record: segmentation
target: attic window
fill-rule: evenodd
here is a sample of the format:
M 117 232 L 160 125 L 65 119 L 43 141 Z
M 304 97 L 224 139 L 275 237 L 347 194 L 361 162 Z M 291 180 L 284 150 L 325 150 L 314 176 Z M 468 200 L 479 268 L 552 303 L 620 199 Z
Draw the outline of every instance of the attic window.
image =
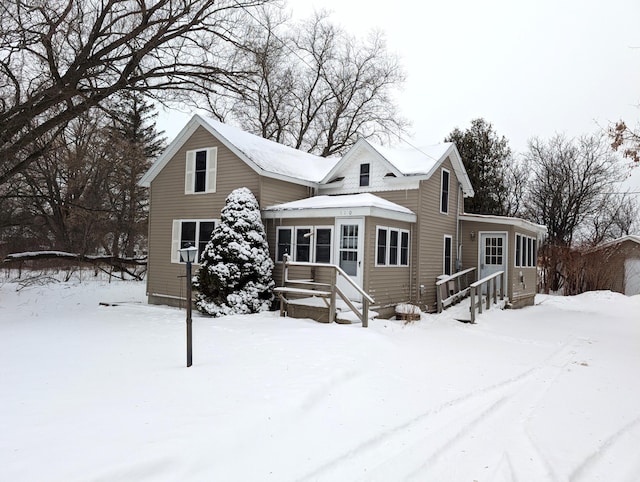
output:
M 360 181 L 359 186 L 364 187 L 369 186 L 370 176 L 370 163 L 360 164 Z

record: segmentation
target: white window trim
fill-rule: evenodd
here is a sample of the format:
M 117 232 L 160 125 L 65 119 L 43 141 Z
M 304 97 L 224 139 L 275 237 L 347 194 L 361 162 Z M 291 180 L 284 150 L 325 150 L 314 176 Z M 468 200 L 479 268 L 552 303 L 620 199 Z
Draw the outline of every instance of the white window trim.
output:
M 443 167 L 441 170 L 440 188 L 439 205 L 439 209 L 441 214 L 449 214 L 450 210 L 451 186 L 451 174 L 449 170 Z M 444 192 L 443 187 L 443 180 L 445 171 L 448 175 L 447 184 L 447 204 L 446 206 L 447 210 L 445 211 L 442 210 L 442 200 Z
M 190 150 L 186 152 L 185 172 L 185 195 L 196 195 L 216 192 L 217 172 L 217 147 L 206 148 Z M 196 157 L 196 153 L 202 151 L 206 151 L 206 169 L 205 190 L 200 192 L 195 192 L 195 184 L 196 178 L 195 173 Z
M 369 162 L 363 162 L 359 164 L 359 168 L 358 185 L 361 188 L 367 188 L 371 187 L 371 163 Z M 367 180 L 367 184 L 365 185 L 362 184 L 362 167 L 364 166 L 367 165 L 368 167 Z
M 330 257 L 329 264 L 333 263 L 334 256 L 333 252 L 334 232 L 334 226 L 328 225 L 319 225 L 315 226 L 311 225 L 298 225 L 294 226 L 276 226 L 276 233 L 275 262 L 280 263 L 284 262 L 278 259 L 278 251 L 280 236 L 280 231 L 285 230 L 291 231 L 291 251 L 289 254 L 292 261 L 298 261 L 296 256 L 297 250 L 297 231 L 301 229 L 309 229 L 312 234 L 310 237 L 310 245 L 309 262 L 316 262 L 316 242 L 318 229 L 328 229 L 330 232 Z
M 453 250 L 453 236 L 449 235 L 444 235 L 443 237 L 442 266 L 443 269 L 442 274 L 446 274 L 446 240 L 449 239 L 450 241 L 450 265 L 449 267 L 450 275 L 454 273 L 453 264 L 454 257 Z
M 538 243 L 537 238 L 520 233 L 516 233 L 515 237 L 514 258 L 514 268 L 535 268 L 537 264 L 537 257 Z M 520 247 L 520 260 L 517 256 L 518 242 L 518 237 L 520 237 L 521 246 Z M 529 243 L 531 243 L 531 264 L 528 263 L 529 251 Z M 535 248 L 533 247 L 535 242 Z
M 275 255 L 276 263 L 282 263 L 284 260 L 277 260 L 278 256 L 280 241 L 280 232 L 286 230 L 290 231 L 291 234 L 290 239 L 290 247 L 291 245 L 289 256 L 292 256 L 294 252 L 295 241 L 294 237 L 295 231 L 295 226 L 278 226 L 276 229 L 276 238 Z
M 181 264 L 179 258 L 179 254 L 178 250 L 180 250 L 182 225 L 183 222 L 196 222 L 196 234 L 195 232 L 196 245 L 198 243 L 200 232 L 200 223 L 205 222 L 214 222 L 214 230 L 220 223 L 220 219 L 174 219 L 172 222 L 172 231 L 171 254 L 171 263 Z M 195 265 L 199 265 L 199 258 L 200 253 L 198 253 L 196 260 L 193 264 Z
M 374 266 L 382 268 L 392 268 L 407 267 L 410 265 L 411 249 L 411 235 L 409 230 L 385 226 L 376 226 L 375 248 L 374 261 Z M 389 265 L 390 253 L 390 241 L 391 237 L 389 232 L 394 231 L 398 232 L 398 250 L 397 257 L 398 261 L 397 264 Z M 385 251 L 385 264 L 378 264 L 378 246 L 379 232 L 384 229 L 387 233 Z M 407 264 L 401 264 L 402 255 L 401 257 L 402 245 L 402 233 L 407 233 L 408 237 L 408 243 L 407 250 L 408 248 Z

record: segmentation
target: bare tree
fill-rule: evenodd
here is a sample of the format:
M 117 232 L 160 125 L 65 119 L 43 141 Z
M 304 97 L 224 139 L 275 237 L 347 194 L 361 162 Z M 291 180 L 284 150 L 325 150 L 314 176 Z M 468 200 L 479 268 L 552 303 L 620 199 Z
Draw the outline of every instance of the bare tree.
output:
M 633 233 L 638 224 L 640 210 L 636 201 L 631 197 L 625 193 L 619 193 L 613 192 L 604 194 L 599 207 L 592 215 L 588 217 L 584 230 L 584 241 L 589 246 L 596 246 L 604 242 L 609 241 Z
M 387 51 L 384 37 L 378 32 L 373 32 L 364 40 L 357 40 L 329 21 L 327 13 L 318 13 L 302 23 L 292 24 L 274 10 L 263 9 L 261 15 L 246 34 L 251 46 L 243 55 L 244 70 L 256 70 L 260 75 L 251 79 L 246 88 L 251 94 L 222 104 L 211 101 L 211 106 L 218 117 L 234 118 L 247 130 L 269 139 L 324 156 L 342 153 L 355 143 L 359 137 L 375 138 L 383 142 L 405 131 L 407 123 L 398 113 L 392 96 L 405 79 L 397 57 Z
M 100 131 L 104 128 L 105 118 L 96 112 L 89 112 L 74 119 L 52 142 L 48 142 L 49 148 L 43 151 L 43 155 L 10 181 L 15 186 L 14 195 L 25 210 L 23 221 L 31 225 L 39 249 L 53 249 L 83 254 L 95 252 L 101 245 L 107 230 L 109 214 L 105 201 L 106 184 L 111 168 L 104 155 L 104 137 Z
M 227 46 L 241 44 L 237 33 L 242 25 L 247 22 L 247 10 L 272 0 L 48 0 L 4 0 L 0 5 L 0 123 L 0 186 L 43 155 L 70 121 L 121 91 L 138 91 L 166 100 L 185 100 L 198 93 L 208 95 L 213 91 L 238 91 L 237 79 L 245 78 L 249 73 L 232 65 Z
M 571 141 L 562 135 L 556 135 L 547 142 L 535 138 L 530 141 L 525 157 L 531 167 L 532 176 L 528 191 L 528 200 L 529 212 L 536 221 L 548 227 L 549 243 L 570 246 L 585 221 L 599 210 L 606 195 L 617 190 L 616 185 L 621 179 L 621 171 L 617 158 L 610 152 L 603 136 L 584 136 Z
M 523 215 L 526 209 L 526 204 L 525 200 L 530 176 L 530 167 L 526 158 L 517 159 L 511 156 L 504 164 L 503 177 L 503 183 L 506 188 L 502 193 L 498 195 L 499 201 L 502 208 L 502 213 L 507 216 L 518 217 Z
M 588 223 L 602 213 L 602 206 L 617 202 L 611 193 L 615 191 L 615 186 L 621 179 L 621 171 L 618 160 L 611 152 L 603 136 L 585 136 L 571 140 L 561 135 L 556 135 L 547 142 L 535 138 L 530 141 L 525 157 L 530 166 L 531 176 L 526 199 L 529 216 L 536 221 L 548 227 L 548 240 L 541 253 L 548 283 L 545 289 L 555 291 L 561 288 L 566 274 L 564 270 L 568 265 L 563 253 L 568 252 L 575 241 L 584 241 L 590 236 Z

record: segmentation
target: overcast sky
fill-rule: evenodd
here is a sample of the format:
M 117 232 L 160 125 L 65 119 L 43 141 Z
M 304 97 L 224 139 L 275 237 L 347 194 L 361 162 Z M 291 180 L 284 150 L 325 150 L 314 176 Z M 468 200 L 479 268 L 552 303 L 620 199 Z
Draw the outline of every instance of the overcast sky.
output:
M 338 0 L 287 0 L 295 17 L 308 16 L 315 9 L 325 8 L 333 12 L 332 19 L 354 35 L 363 36 L 373 28 L 385 32 L 389 50 L 398 54 L 407 73 L 407 82 L 397 97 L 401 112 L 412 124 L 410 138 L 419 144 L 438 144 L 454 127 L 467 128 L 472 118 L 483 117 L 492 123 L 499 134 L 507 137 L 514 151 L 523 151 L 532 135 L 547 138 L 559 131 L 571 136 L 594 132 L 621 118 L 634 126 L 640 117 L 640 0 L 538 0 L 534 2 L 511 0 L 450 0 L 439 2 L 422 1 Z M 159 125 L 171 139 L 178 131 L 187 115 L 172 123 L 162 114 Z

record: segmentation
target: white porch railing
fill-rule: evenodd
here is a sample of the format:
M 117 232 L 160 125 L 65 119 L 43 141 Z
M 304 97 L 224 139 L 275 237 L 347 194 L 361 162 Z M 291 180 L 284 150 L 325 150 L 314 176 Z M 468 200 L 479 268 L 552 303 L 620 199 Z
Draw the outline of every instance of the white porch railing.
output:
M 328 300 L 329 316 L 329 321 L 334 321 L 336 314 L 336 301 L 338 295 L 361 321 L 364 328 L 368 327 L 368 318 L 370 306 L 374 303 L 374 299 L 352 280 L 350 276 L 342 270 L 339 266 L 326 263 L 294 262 L 289 260 L 290 256 L 285 254 L 283 264 L 283 286 L 274 289 L 280 300 L 280 314 L 284 316 L 284 307 L 288 302 L 285 295 L 290 294 L 297 295 L 316 296 Z M 312 279 L 289 279 L 289 267 L 323 268 L 330 270 L 330 283 L 319 283 Z M 362 309 L 360 310 L 336 284 L 340 276 L 362 296 Z M 295 287 L 290 285 L 301 285 L 310 286 L 310 289 Z

